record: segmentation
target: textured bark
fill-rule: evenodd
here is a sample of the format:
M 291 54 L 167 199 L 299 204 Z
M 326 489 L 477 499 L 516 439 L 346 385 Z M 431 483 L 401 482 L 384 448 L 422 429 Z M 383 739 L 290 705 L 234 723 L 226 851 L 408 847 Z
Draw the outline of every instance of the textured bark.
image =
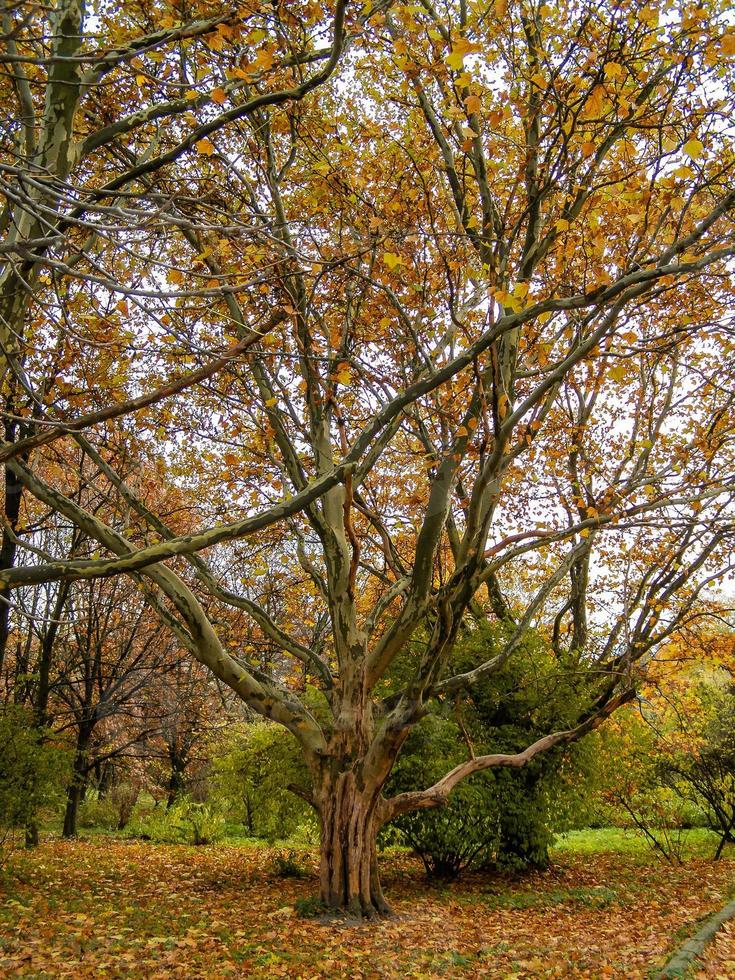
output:
M 391 910 L 383 895 L 378 870 L 376 838 L 381 822 L 381 809 L 378 787 L 359 787 L 354 772 L 339 773 L 335 779 L 326 781 L 317 803 L 320 820 L 321 838 L 320 873 L 320 898 L 327 908 L 359 918 L 388 914 Z
M 182 755 L 177 752 L 169 750 L 170 771 L 167 789 L 167 809 L 170 809 L 178 797 L 182 795 L 186 787 L 185 773 L 187 761 Z

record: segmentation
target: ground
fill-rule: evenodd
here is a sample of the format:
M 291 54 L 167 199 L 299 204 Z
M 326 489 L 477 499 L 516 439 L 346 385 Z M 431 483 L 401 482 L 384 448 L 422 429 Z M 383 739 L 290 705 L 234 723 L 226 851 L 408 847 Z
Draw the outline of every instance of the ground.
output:
M 695 973 L 697 980 L 704 980 L 704 978 L 728 978 L 735 977 L 735 920 L 731 920 L 723 926 L 698 962 L 698 968 Z
M 15 873 L 0 878 L 0 977 L 28 977 L 241 978 L 528 977 L 646 977 L 695 930 L 697 921 L 726 903 L 735 882 L 735 852 L 716 864 L 706 857 L 703 840 L 693 839 L 684 865 L 672 867 L 656 859 L 631 834 L 584 832 L 556 849 L 551 870 L 520 878 L 478 874 L 439 886 L 427 882 L 417 861 L 405 853 L 386 856 L 383 862 L 384 882 L 397 916 L 375 924 L 350 926 L 321 923 L 298 915 L 316 888 L 314 855 L 301 853 L 296 862 L 307 870 L 304 878 L 281 878 L 275 852 L 266 848 L 220 845 L 198 848 L 101 838 L 73 842 L 45 841 L 35 853 L 19 856 Z M 701 977 L 735 977 L 732 927 L 718 943 Z

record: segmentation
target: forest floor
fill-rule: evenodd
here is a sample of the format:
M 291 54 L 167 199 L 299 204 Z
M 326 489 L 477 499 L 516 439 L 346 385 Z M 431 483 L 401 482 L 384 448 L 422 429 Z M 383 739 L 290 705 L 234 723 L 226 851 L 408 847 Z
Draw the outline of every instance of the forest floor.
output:
M 694 841 L 682 866 L 671 866 L 655 858 L 634 837 L 618 832 L 580 832 L 555 849 L 550 870 L 520 877 L 474 874 L 443 886 L 428 882 L 418 861 L 405 853 L 383 857 L 383 883 L 397 915 L 375 924 L 343 926 L 301 918 L 293 906 L 316 892 L 315 856 L 307 852 L 299 855 L 306 877 L 285 879 L 276 873 L 275 851 L 264 847 L 162 845 L 99 837 L 71 842 L 48 840 L 32 853 L 19 855 L 0 881 L 0 976 L 7 977 L 251 978 L 431 978 L 436 977 L 559 978 L 648 977 L 696 928 L 697 921 L 724 905 L 735 889 L 735 852 L 713 864 L 700 840 Z M 711 948 L 701 977 L 735 977 L 735 926 L 729 925 Z

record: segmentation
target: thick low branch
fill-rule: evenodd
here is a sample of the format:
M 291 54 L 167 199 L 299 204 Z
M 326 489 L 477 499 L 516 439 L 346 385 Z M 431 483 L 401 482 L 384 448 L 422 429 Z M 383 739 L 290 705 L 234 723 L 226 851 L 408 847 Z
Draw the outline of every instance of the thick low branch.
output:
M 497 767 L 522 768 L 537 756 L 559 745 L 575 742 L 596 728 L 617 709 L 635 698 L 635 690 L 628 689 L 609 701 L 598 711 L 573 729 L 552 733 L 542 737 L 522 751 L 514 754 L 492 754 L 475 757 L 457 766 L 431 787 L 423 791 L 403 793 L 387 801 L 387 820 L 393 819 L 399 815 L 419 809 L 433 808 L 445 804 L 450 793 L 463 779 L 482 771 Z

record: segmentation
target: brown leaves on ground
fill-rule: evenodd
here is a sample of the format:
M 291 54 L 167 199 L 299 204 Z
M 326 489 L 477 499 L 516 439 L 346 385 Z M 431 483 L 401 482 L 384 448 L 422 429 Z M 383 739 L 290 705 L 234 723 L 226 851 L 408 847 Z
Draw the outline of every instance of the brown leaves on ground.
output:
M 417 862 L 408 856 L 388 857 L 383 862 L 385 887 L 398 915 L 378 923 L 346 927 L 296 917 L 293 905 L 316 891 L 316 878 L 280 879 L 273 872 L 273 852 L 263 848 L 165 846 L 109 840 L 47 843 L 21 861 L 19 877 L 8 879 L 0 892 L 0 976 L 55 977 L 216 978 L 220 977 L 361 978 L 396 977 L 644 977 L 693 931 L 697 920 L 723 905 L 735 871 L 735 860 L 693 860 L 681 867 L 667 867 L 634 855 L 598 854 L 591 857 L 561 853 L 551 871 L 515 879 L 479 874 L 442 887 L 427 883 Z M 734 959 L 732 925 L 713 949 L 713 968 L 701 976 L 726 976 Z
M 698 961 L 699 970 L 696 974 L 697 980 L 705 978 L 722 978 L 735 977 L 735 920 L 729 920 L 718 932 L 713 941 L 704 952 Z

